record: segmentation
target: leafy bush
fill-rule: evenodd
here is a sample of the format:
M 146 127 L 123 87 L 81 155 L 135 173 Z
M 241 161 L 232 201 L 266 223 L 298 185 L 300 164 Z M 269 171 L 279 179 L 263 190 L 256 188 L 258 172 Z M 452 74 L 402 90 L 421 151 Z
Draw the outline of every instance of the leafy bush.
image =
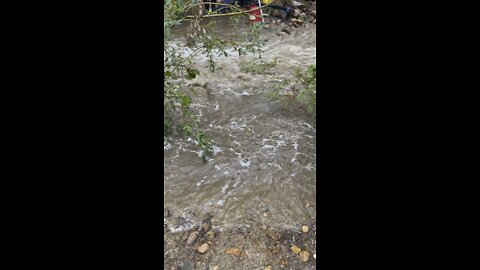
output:
M 201 75 L 199 71 L 191 67 L 193 57 L 199 53 L 207 56 L 209 68 L 212 72 L 217 68 L 213 57 L 218 56 L 228 57 L 227 48 L 234 48 L 239 54 L 254 53 L 261 57 L 262 51 L 260 47 L 263 41 L 260 35 L 261 26 L 253 25 L 243 38 L 248 42 L 240 43 L 223 40 L 217 37 L 214 32 L 210 33 L 201 23 L 204 12 L 201 8 L 201 2 L 196 0 L 164 0 L 164 64 L 165 68 L 164 77 L 164 141 L 167 136 L 177 133 L 189 137 L 191 142 L 200 148 L 204 161 L 212 149 L 212 143 L 201 128 L 197 114 L 192 106 L 192 99 L 186 94 L 181 91 L 181 86 L 187 80 L 193 79 Z M 169 41 L 171 37 L 171 28 L 182 23 L 188 23 L 187 43 L 173 47 Z M 190 53 L 185 53 L 187 47 L 191 48 Z
M 316 66 L 311 65 L 305 68 L 296 68 L 294 72 L 294 77 L 291 79 L 278 79 L 275 81 L 275 85 L 271 94 L 272 98 L 277 100 L 281 99 L 285 101 L 289 104 L 295 103 L 304 106 L 307 111 L 316 119 Z

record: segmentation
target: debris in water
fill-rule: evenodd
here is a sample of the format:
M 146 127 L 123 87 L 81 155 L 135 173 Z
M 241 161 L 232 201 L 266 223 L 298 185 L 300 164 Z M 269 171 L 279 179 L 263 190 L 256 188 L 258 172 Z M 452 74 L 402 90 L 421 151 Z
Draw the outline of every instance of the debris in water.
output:
M 240 255 L 241 251 L 241 250 L 237 248 L 233 248 L 231 249 L 225 250 L 225 254 L 234 255 Z
M 249 167 L 251 164 L 252 163 L 248 160 L 243 160 L 245 161 L 240 161 L 240 165 L 243 167 Z
M 269 235 L 272 239 L 276 241 L 280 240 L 280 238 L 281 236 L 277 233 L 273 231 L 271 231 L 270 230 Z
M 187 246 L 191 246 L 196 240 L 198 236 L 198 231 L 192 231 L 188 237 L 186 244 Z

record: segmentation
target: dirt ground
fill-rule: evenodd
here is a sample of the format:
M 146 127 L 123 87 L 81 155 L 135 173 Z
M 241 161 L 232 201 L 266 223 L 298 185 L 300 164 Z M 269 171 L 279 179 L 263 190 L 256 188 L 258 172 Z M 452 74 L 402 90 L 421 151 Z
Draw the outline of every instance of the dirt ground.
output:
M 276 229 L 264 224 L 257 224 L 244 229 L 237 228 L 220 232 L 216 226 L 212 224 L 212 218 L 206 218 L 202 224 L 184 232 L 172 233 L 169 227 L 174 225 L 175 215 L 168 215 L 164 220 L 164 269 L 173 270 L 218 270 L 223 269 L 244 270 L 303 269 L 316 269 L 316 225 L 314 221 L 309 224 L 305 224 L 296 230 L 288 230 Z

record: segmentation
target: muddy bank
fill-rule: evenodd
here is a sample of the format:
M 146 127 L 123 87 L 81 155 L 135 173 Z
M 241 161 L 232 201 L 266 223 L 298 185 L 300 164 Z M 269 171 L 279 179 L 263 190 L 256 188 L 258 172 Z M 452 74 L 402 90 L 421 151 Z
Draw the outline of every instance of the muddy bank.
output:
M 164 220 L 164 269 L 173 270 L 213 270 L 230 269 L 234 270 L 273 269 L 316 269 L 316 227 L 315 220 L 311 220 L 296 230 L 284 230 L 273 227 L 269 224 L 258 223 L 248 228 L 238 229 L 220 230 L 215 224 L 214 217 L 206 217 L 202 223 L 190 230 L 180 233 L 171 233 L 171 226 L 182 222 L 182 218 L 168 212 L 168 216 Z

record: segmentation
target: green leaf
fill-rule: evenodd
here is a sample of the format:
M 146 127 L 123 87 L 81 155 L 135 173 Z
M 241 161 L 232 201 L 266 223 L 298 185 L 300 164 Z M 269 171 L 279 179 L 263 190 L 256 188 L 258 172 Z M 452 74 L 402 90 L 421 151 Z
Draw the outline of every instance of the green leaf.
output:
M 200 73 L 198 70 L 189 68 L 187 70 L 187 79 L 190 80 L 191 80 L 197 77 Z
M 187 96 L 186 95 L 182 95 L 181 99 L 182 107 L 187 108 L 189 107 L 191 103 L 191 99 Z

